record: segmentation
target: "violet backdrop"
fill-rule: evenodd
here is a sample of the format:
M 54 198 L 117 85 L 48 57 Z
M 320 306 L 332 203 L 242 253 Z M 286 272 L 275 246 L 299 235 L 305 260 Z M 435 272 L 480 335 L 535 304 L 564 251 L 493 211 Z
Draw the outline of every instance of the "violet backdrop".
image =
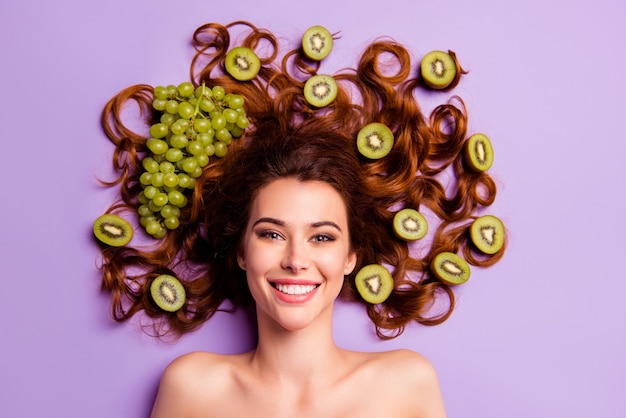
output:
M 379 36 L 389 36 L 409 46 L 415 63 L 430 49 L 452 49 L 470 72 L 454 91 L 468 104 L 471 130 L 486 132 L 492 139 L 497 156 L 492 171 L 500 190 L 491 212 L 501 217 L 510 231 L 510 245 L 504 260 L 492 268 L 474 271 L 471 281 L 458 289 L 458 307 L 448 322 L 433 328 L 412 325 L 398 340 L 378 342 L 362 307 L 340 303 L 336 309 L 335 335 L 340 346 L 362 350 L 413 349 L 426 355 L 437 367 L 450 418 L 530 417 L 623 417 L 626 380 L 624 245 L 624 192 L 626 140 L 623 128 L 626 60 L 624 49 L 626 6 L 617 0 L 580 1 L 406 0 L 393 2 L 318 0 L 313 5 L 284 0 L 218 2 L 194 0 L 4 1 L 0 4 L 0 74 L 4 93 L 0 106 L 2 169 L 0 256 L 2 271 L 0 401 L 2 417 L 127 418 L 148 416 L 163 367 L 178 355 L 197 350 L 232 353 L 250 349 L 254 333 L 244 314 L 219 314 L 198 331 L 174 343 L 162 343 L 143 335 L 136 322 L 120 325 L 109 319 L 109 296 L 100 292 L 96 249 L 90 229 L 93 220 L 109 205 L 115 191 L 101 189 L 95 179 L 110 174 L 111 145 L 99 129 L 101 107 L 119 90 L 134 83 L 169 84 L 186 80 L 192 52 L 189 42 L 193 29 L 204 23 L 249 20 L 293 42 L 310 25 L 321 24 L 342 34 L 323 69 L 329 73 L 354 64 L 364 45 Z M 424 108 L 446 101 L 451 93 L 425 94 Z

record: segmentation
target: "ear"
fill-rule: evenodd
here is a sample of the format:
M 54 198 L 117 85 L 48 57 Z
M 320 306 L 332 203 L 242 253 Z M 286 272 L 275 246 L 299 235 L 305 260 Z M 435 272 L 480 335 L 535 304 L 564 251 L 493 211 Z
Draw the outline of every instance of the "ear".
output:
M 237 261 L 240 268 L 245 271 L 246 269 L 245 256 L 244 258 L 243 250 L 240 249 L 237 253 Z
M 354 270 L 357 260 L 357 256 L 356 252 L 352 251 L 348 254 L 344 270 L 344 275 L 349 275 Z

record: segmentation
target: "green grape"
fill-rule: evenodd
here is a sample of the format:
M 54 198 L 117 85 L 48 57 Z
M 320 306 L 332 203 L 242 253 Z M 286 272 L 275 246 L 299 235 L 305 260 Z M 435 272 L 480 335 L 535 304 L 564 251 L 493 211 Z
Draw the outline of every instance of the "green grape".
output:
M 189 139 L 195 139 L 197 135 L 196 131 L 194 130 L 193 126 L 188 126 L 188 127 L 185 132 L 186 137 Z
M 145 188 L 143 192 L 146 198 L 151 200 L 152 199 L 153 199 L 156 194 L 160 192 L 159 191 L 158 188 L 151 185 Z
M 204 153 L 204 148 L 200 142 L 196 141 L 191 141 L 187 144 L 186 149 L 188 153 L 194 156 Z
M 151 138 L 150 138 L 146 141 L 146 145 L 148 148 L 152 153 L 157 155 L 164 154 L 167 150 L 169 148 L 167 142 L 161 139 Z
M 213 97 L 217 100 L 222 100 L 225 95 L 225 91 L 223 87 L 218 85 L 216 85 L 212 89 L 211 88 Z
M 244 131 L 245 130 L 238 126 L 235 126 L 230 132 L 232 136 L 232 137 L 237 138 L 241 137 L 243 135 Z
M 179 226 L 180 222 L 179 223 L 179 218 L 175 216 L 169 216 L 171 217 L 167 217 L 164 219 L 164 223 L 165 227 L 171 230 L 175 229 Z
M 180 187 L 185 189 L 192 188 L 193 186 L 193 182 L 191 178 L 185 173 L 180 173 L 178 174 L 179 180 L 179 185 Z
M 177 86 L 171 84 L 167 86 L 166 85 L 167 97 L 171 98 L 176 96 L 177 92 Z
M 166 161 L 164 154 L 153 154 L 152 157 L 155 162 L 159 164 L 165 161 Z
M 189 97 L 193 95 L 195 90 L 193 84 L 190 82 L 184 82 L 180 84 L 179 84 L 177 88 L 178 94 L 182 97 Z
M 137 211 L 140 216 L 149 216 L 153 214 L 153 213 L 148 206 L 149 205 L 143 204 L 138 207 Z
M 230 133 L 226 128 L 221 128 L 223 129 L 216 130 L 215 137 L 218 141 L 222 142 L 226 145 L 229 145 L 232 139 L 232 135 Z
M 156 233 L 152 234 L 153 238 L 157 239 L 161 239 L 165 237 L 167 234 L 167 229 L 161 226 L 161 227 Z
M 237 120 L 239 116 L 239 115 L 235 110 L 231 109 L 224 109 L 223 114 L 226 120 L 226 122 L 235 124 Z
M 188 157 L 184 159 L 183 158 L 183 162 L 182 166 L 183 170 L 187 173 L 192 173 L 197 167 L 198 169 L 198 160 L 193 157 Z
M 241 127 L 239 128 L 245 129 L 249 126 L 250 122 L 248 118 L 245 116 L 240 115 L 237 119 L 236 122 L 236 126 Z
M 232 109 L 238 109 L 243 107 L 244 102 L 244 98 L 241 96 L 237 94 L 231 94 L 228 99 L 228 106 Z
M 159 99 L 166 99 L 168 96 L 168 92 L 166 87 L 162 86 L 156 86 L 154 89 L 154 96 Z
M 187 137 L 183 134 L 175 134 L 170 137 L 169 142 L 170 146 L 174 148 L 180 149 L 185 148 L 188 143 L 189 142 Z
M 167 135 L 169 131 L 169 127 L 166 124 L 162 123 L 156 123 L 151 126 L 149 132 L 152 137 L 158 139 L 163 138 Z
M 149 199 L 145 196 L 144 191 L 142 191 L 138 194 L 137 199 L 140 204 L 147 204 L 149 201 Z
M 163 206 L 159 213 L 164 218 L 166 218 L 174 215 L 176 209 L 180 214 L 180 210 L 174 206 L 170 205 L 171 204 L 167 204 Z
M 169 172 L 169 173 L 163 175 L 163 182 L 164 186 L 170 187 L 174 187 L 178 185 L 179 181 L 178 175 L 177 174 L 173 172 Z
M 140 225 L 145 228 L 149 222 L 158 222 L 156 217 L 154 215 L 150 215 L 148 216 L 141 216 L 139 220 Z
M 215 110 L 215 105 L 212 100 L 204 98 L 199 102 L 199 107 L 202 111 L 207 113 L 211 112 Z
M 163 113 L 160 118 L 160 122 L 168 126 L 168 130 L 169 128 L 169 126 L 173 124 L 175 122 L 176 118 L 174 115 L 167 113 Z
M 153 200 L 150 200 L 147 205 L 148 205 L 149 209 L 154 213 L 161 212 L 159 211 L 163 208 L 162 207 L 156 204 L 155 204 Z
M 204 153 L 209 157 L 215 154 L 215 145 L 211 144 L 210 144 L 205 147 L 204 148 Z
M 140 177 L 139 179 L 140 185 L 141 183 L 144 187 L 145 186 L 151 185 L 151 178 L 153 174 L 152 174 L 148 172 L 143 172 Z
M 210 145 L 213 141 L 213 136 L 214 134 L 212 128 L 211 131 L 211 135 L 207 132 L 198 134 L 195 140 L 203 146 Z
M 152 103 L 153 110 L 154 109 L 158 111 L 164 111 L 166 107 L 167 102 L 168 101 L 163 99 L 157 98 L 155 98 Z
M 185 134 L 186 131 L 189 124 L 189 121 L 182 119 L 177 119 L 170 127 L 171 132 L 176 135 L 181 135 Z
M 205 154 L 204 146 L 202 149 L 202 153 L 194 156 L 197 159 L 199 167 L 205 167 L 209 162 L 209 156 Z
M 178 207 L 182 207 L 184 202 L 185 202 L 185 198 L 184 194 L 177 190 L 173 190 L 173 191 L 168 192 L 168 202 L 173 205 Z
M 162 207 L 168 203 L 168 198 L 167 194 L 163 192 L 159 192 L 153 197 L 152 202 L 153 202 L 155 206 Z
M 152 174 L 151 179 L 151 185 L 157 188 L 158 188 L 162 187 L 164 183 L 163 182 L 164 174 L 160 172 Z
M 178 110 L 179 104 L 177 101 L 172 99 L 173 100 L 169 100 L 166 104 L 166 109 L 165 107 L 166 112 L 167 112 L 174 115 L 178 114 Z
M 225 126 L 225 129 L 230 132 L 234 127 L 236 125 L 233 123 L 227 122 Z
M 202 174 L 202 167 L 201 167 L 198 165 L 193 171 L 189 173 L 189 176 L 194 179 L 197 178 L 199 178 Z
M 226 124 L 226 120 L 223 114 L 217 114 L 212 118 L 211 125 L 212 123 L 212 128 L 217 131 L 218 130 L 224 128 Z
M 145 229 L 148 234 L 153 235 L 157 233 L 161 228 L 161 223 L 155 220 L 151 220 L 146 223 L 145 228 Z
M 160 172 L 164 174 L 171 173 L 173 173 L 175 170 L 175 166 L 169 161 L 165 161 L 160 163 Z
M 227 152 L 227 145 L 222 142 L 218 142 L 214 144 L 215 148 L 214 155 L 215 155 L 220 158 L 225 156 Z
M 181 102 L 178 106 L 178 114 L 181 118 L 186 119 L 190 119 L 193 115 L 195 110 L 193 106 L 188 102 Z
M 154 159 L 150 157 L 147 157 L 142 160 L 142 165 L 145 170 L 150 173 L 153 174 L 159 171 L 159 163 L 154 160 Z
M 212 97 L 212 93 L 210 89 L 203 85 L 199 85 L 195 90 L 195 97 L 199 98 L 202 97 Z
M 182 160 L 183 156 L 183 152 L 179 149 L 175 148 L 169 148 L 165 154 L 167 161 L 174 163 L 179 161 Z
M 206 133 L 210 128 L 211 130 L 211 123 L 212 122 L 207 119 L 201 118 L 197 118 L 194 122 L 194 126 L 193 124 L 194 130 L 198 133 Z

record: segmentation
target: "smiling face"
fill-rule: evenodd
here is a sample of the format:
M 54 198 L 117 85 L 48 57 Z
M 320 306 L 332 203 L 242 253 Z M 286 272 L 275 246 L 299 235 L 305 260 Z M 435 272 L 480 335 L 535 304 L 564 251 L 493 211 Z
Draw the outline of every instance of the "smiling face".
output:
M 302 182 L 292 178 L 276 180 L 261 188 L 253 202 L 238 261 L 241 268 L 245 270 L 250 291 L 255 300 L 260 323 L 265 318 L 275 321 L 286 329 L 293 330 L 303 328 L 322 315 L 332 315 L 332 307 L 342 287 L 344 276 L 353 271 L 357 257 L 351 250 L 346 207 L 340 194 L 329 184 L 317 181 Z

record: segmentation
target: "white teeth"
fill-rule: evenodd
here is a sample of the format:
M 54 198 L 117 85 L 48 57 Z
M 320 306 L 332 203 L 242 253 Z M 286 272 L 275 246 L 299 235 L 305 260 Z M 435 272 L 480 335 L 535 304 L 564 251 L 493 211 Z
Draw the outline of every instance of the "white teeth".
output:
M 291 295 L 300 295 L 308 293 L 314 291 L 317 285 L 292 285 L 278 284 L 277 282 L 276 287 L 280 292 Z

